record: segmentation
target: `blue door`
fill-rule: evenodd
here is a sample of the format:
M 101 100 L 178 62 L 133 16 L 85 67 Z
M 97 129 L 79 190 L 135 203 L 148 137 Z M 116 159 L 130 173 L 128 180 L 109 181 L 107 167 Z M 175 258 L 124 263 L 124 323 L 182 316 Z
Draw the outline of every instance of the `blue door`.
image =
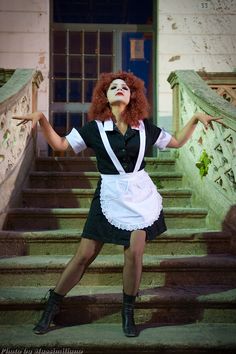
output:
M 122 32 L 122 70 L 131 72 L 140 78 L 144 81 L 147 92 L 146 92 L 149 103 L 151 107 L 151 116 L 153 113 L 153 63 L 153 40 L 151 32 L 143 33 L 145 32 Z

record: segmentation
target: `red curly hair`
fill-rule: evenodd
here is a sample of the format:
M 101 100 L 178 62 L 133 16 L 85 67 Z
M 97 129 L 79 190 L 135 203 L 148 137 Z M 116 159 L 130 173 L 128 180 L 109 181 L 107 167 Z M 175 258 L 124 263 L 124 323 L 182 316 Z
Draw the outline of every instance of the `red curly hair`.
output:
M 109 103 L 107 100 L 107 91 L 112 81 L 116 79 L 121 79 L 125 81 L 127 85 L 130 89 L 131 94 L 129 103 L 122 114 L 124 121 L 128 124 L 134 126 L 138 126 L 139 122 L 138 121 L 148 117 L 149 105 L 146 97 L 145 92 L 144 82 L 132 73 L 123 71 L 119 71 L 115 73 L 102 73 L 93 91 L 92 100 L 91 106 L 88 112 L 88 120 L 93 120 L 98 119 L 102 121 L 107 120 L 113 116 Z

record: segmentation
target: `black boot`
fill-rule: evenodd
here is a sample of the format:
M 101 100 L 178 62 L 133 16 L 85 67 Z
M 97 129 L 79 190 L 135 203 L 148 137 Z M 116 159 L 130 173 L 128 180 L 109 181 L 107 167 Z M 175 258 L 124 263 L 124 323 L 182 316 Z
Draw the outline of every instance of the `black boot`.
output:
M 34 327 L 33 332 L 36 334 L 43 334 L 47 332 L 49 328 L 51 323 L 52 323 L 55 316 L 59 313 L 60 309 L 60 305 L 62 301 L 64 296 L 58 294 L 53 291 L 55 290 L 50 289 L 49 291 L 50 293 L 46 306 L 41 318 L 36 326 Z
M 136 296 L 128 295 L 127 296 L 124 292 L 123 294 L 123 299 L 122 318 L 122 325 L 125 336 L 130 337 L 135 337 L 138 335 L 134 320 L 134 307 Z

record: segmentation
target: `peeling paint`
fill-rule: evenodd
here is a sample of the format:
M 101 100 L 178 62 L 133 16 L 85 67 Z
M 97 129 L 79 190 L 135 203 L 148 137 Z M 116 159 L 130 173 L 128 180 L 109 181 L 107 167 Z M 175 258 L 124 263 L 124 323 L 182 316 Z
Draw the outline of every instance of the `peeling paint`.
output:
M 204 40 L 204 46 L 205 50 L 209 49 L 207 44 Z
M 201 72 L 206 72 L 206 67 L 201 67 L 203 68 L 199 68 L 198 71 Z
M 172 61 L 180 60 L 181 56 L 179 55 L 175 55 L 177 56 L 172 56 L 169 60 L 169 62 L 174 62 Z
M 200 51 L 200 47 L 199 46 L 193 38 L 192 40 L 192 44 L 193 42 L 194 47 L 198 53 Z
M 45 64 L 45 52 L 40 52 L 39 55 L 39 59 L 38 64 L 42 65 Z

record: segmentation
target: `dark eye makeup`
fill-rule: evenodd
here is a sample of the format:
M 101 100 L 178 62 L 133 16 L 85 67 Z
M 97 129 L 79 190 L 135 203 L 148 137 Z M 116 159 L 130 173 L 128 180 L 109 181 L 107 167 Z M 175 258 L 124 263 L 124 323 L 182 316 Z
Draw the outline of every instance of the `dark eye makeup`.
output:
M 113 85 L 115 86 L 111 86 L 110 89 L 111 90 L 113 90 L 117 88 L 117 86 Z M 126 86 L 122 86 L 122 90 L 123 89 L 128 91 L 128 87 Z

